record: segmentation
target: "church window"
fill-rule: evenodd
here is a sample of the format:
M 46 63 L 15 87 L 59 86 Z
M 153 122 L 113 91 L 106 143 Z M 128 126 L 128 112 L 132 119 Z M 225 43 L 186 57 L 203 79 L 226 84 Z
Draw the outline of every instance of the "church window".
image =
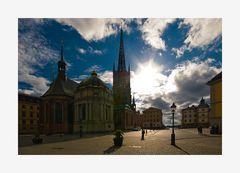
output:
M 83 121 L 84 120 L 86 119 L 86 109 L 85 104 L 82 104 L 81 107 L 82 108 L 81 111 L 82 117 L 81 115 Z
M 26 117 L 26 112 L 24 111 L 22 111 L 22 117 Z
M 60 103 L 56 103 L 55 106 L 55 122 L 58 123 L 62 123 L 63 117 L 62 104 Z

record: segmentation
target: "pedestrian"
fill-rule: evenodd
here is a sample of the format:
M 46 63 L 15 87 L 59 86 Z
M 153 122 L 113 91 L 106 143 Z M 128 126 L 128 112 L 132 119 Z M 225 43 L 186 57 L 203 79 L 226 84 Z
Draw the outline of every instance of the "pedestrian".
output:
M 147 134 L 147 128 L 146 130 L 146 136 Z
M 142 135 L 141 140 L 144 140 L 144 136 L 145 132 L 143 128 L 142 131 Z

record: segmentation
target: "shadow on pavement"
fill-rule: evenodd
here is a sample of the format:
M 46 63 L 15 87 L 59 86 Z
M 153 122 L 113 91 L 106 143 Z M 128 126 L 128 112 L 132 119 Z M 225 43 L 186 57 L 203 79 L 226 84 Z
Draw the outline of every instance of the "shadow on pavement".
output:
M 173 146 L 182 151 L 186 154 L 189 155 L 189 153 L 180 147 L 176 145 L 173 145 Z
M 114 152 L 120 148 L 119 146 L 114 146 L 114 145 L 110 147 L 103 152 L 105 154 L 110 154 Z
M 208 138 L 211 137 L 209 138 L 214 137 L 212 138 L 216 137 L 220 137 L 222 136 L 217 136 L 216 134 L 216 136 L 205 134 L 200 134 L 200 135 L 193 137 L 188 137 L 178 138 L 175 140 L 180 140 L 191 139 L 195 139 L 204 138 Z

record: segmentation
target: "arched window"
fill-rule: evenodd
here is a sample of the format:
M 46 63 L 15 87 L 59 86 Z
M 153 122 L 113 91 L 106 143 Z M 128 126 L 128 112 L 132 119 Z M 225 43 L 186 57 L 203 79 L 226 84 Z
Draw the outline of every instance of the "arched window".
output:
M 63 119 L 63 115 L 62 104 L 60 103 L 56 103 L 55 106 L 55 122 L 58 123 L 62 123 Z

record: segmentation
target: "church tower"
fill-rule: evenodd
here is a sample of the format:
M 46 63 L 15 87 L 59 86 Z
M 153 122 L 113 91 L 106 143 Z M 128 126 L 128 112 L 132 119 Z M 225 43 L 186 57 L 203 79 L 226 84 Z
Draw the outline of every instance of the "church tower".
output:
M 123 33 L 122 29 L 121 27 L 120 36 L 120 40 L 119 55 L 118 60 L 117 69 L 115 69 L 115 62 L 113 65 L 113 88 L 114 106 L 115 126 L 115 128 L 122 129 L 126 129 L 127 125 L 126 123 L 128 118 L 126 117 L 130 114 L 132 114 L 131 96 L 130 79 L 130 66 L 129 66 L 127 71 L 126 65 L 124 48 Z
M 120 42 L 119 53 L 117 71 L 115 68 L 115 64 L 114 62 L 113 69 L 113 88 L 114 100 L 114 104 L 117 106 L 122 106 L 126 105 L 131 106 L 131 97 L 130 78 L 130 65 L 128 72 L 126 69 L 125 56 L 124 47 L 123 36 L 123 32 L 121 28 L 120 38 Z

